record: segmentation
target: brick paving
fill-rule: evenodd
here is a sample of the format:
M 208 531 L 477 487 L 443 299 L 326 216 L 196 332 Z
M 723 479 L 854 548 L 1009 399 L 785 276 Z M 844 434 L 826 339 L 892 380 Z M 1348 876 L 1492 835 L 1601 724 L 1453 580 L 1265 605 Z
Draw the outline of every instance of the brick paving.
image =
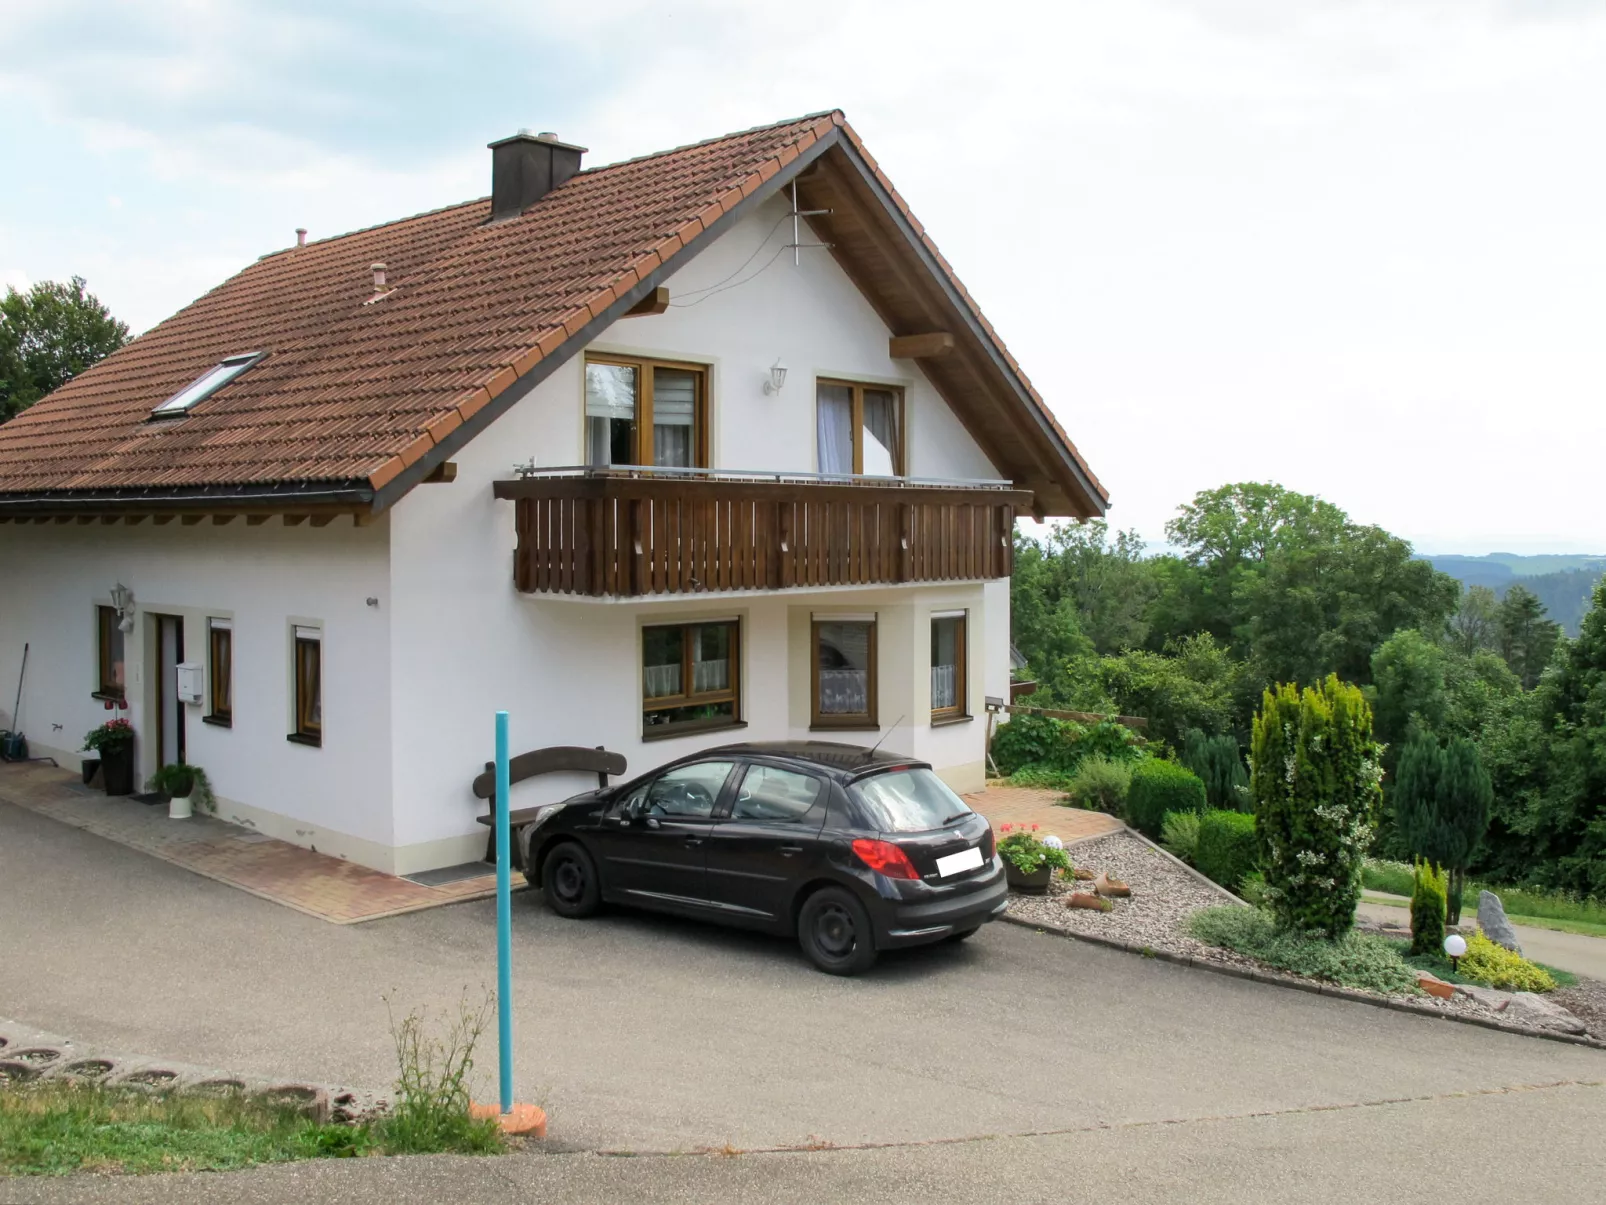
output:
M 80 776 L 40 764 L 0 764 L 0 801 L 22 807 L 263 898 L 336 924 L 356 923 L 494 895 L 493 873 L 432 888 L 263 835 L 216 818 L 197 815 L 185 820 L 170 820 L 163 805 L 147 806 L 127 797 L 109 797 L 82 784 Z M 514 887 L 523 887 L 522 875 L 513 874 Z
M 989 819 L 995 830 L 1005 823 L 1017 825 L 1040 825 L 1040 835 L 1055 834 L 1067 843 L 1093 838 L 1125 827 L 1122 821 L 1105 813 L 1063 806 L 1058 802 L 1064 794 L 1053 790 L 1016 787 L 995 783 L 983 790 L 962 797 L 973 809 Z

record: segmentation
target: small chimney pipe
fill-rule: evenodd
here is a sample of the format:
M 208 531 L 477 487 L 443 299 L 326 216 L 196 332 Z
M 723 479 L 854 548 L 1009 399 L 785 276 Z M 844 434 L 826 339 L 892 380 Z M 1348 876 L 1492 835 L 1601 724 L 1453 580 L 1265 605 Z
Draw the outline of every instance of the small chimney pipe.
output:
M 386 275 L 387 265 L 381 262 L 371 264 L 371 270 L 373 274 L 373 286 L 376 292 L 386 291 Z
M 308 232 L 306 228 L 298 227 L 295 231 L 297 238 L 297 247 L 305 247 Z
M 569 180 L 580 171 L 582 157 L 587 148 L 561 142 L 554 133 L 532 134 L 527 130 L 521 130 L 513 136 L 488 144 L 493 154 L 493 178 L 491 223 L 518 217 L 528 207 Z

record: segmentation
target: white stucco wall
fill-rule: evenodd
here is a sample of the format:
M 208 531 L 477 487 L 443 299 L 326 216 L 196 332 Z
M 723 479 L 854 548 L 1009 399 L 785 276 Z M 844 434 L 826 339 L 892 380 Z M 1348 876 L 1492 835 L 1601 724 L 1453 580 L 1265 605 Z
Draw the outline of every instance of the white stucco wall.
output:
M 484 851 L 485 830 L 473 821 L 487 806 L 470 795 L 469 783 L 491 754 L 494 711 L 509 710 L 514 751 L 556 744 L 604 745 L 626 755 L 632 774 L 699 748 L 740 740 L 817 737 L 872 743 L 879 734 L 809 732 L 808 619 L 812 612 L 877 613 L 879 626 L 879 718 L 884 726 L 903 717 L 886 746 L 929 760 L 962 790 L 981 786 L 986 694 L 1007 693 L 1008 591 L 976 583 L 867 590 L 769 593 L 655 602 L 604 602 L 518 595 L 510 577 L 515 540 L 512 504 L 494 501 L 490 484 L 533 455 L 539 467 L 574 465 L 583 460 L 583 357 L 577 355 L 458 454 L 456 482 L 419 486 L 396 506 L 391 519 L 391 638 L 397 860 L 407 870 L 471 859 Z M 800 267 L 786 251 L 744 285 L 713 294 L 694 291 L 730 278 L 745 279 L 791 236 L 786 204 L 776 200 L 671 279 L 671 300 L 702 300 L 661 315 L 620 320 L 590 349 L 693 361 L 710 365 L 711 461 L 717 469 L 815 470 L 815 377 L 833 377 L 900 385 L 906 390 L 908 472 L 921 477 L 993 478 L 997 472 L 913 362 L 889 359 L 887 329 L 826 252 L 805 249 Z M 640 628 L 646 622 L 733 616 L 741 618 L 744 729 L 650 741 L 641 740 Z M 936 728 L 929 726 L 930 614 L 961 607 L 969 612 L 971 722 Z M 594 783 L 575 776 L 532 781 L 518 787 L 518 806 L 559 798 Z M 790 370 L 780 395 L 763 393 L 769 367 L 779 357 Z
M 394 843 L 390 797 L 389 613 L 386 521 L 358 529 L 345 517 L 321 529 L 284 527 L 278 519 L 253 528 L 238 519 L 227 525 L 0 524 L 0 677 L 7 683 L 0 722 L 7 726 L 24 641 L 31 645 L 20 722 L 33 752 L 76 768 L 83 734 L 116 715 L 93 697 L 98 673 L 95 609 L 119 581 L 133 592 L 138 616 L 125 644 L 127 717 L 136 729 L 139 787 L 156 766 L 153 614 L 183 616 L 186 660 L 206 663 L 208 616 L 231 618 L 233 626 L 233 727 L 203 724 L 204 705 L 186 706 L 186 760 L 205 768 L 219 800 L 219 814 L 282 838 L 372 865 L 385 866 Z M 286 741 L 292 721 L 291 621 L 322 626 L 324 747 L 311 748 Z

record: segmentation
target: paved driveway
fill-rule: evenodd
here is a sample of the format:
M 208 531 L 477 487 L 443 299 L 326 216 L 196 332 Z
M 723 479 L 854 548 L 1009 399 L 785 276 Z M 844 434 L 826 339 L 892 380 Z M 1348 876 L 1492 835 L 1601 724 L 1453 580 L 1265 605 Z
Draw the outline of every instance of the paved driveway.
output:
M 905 952 L 858 981 L 818 975 L 787 942 L 626 914 L 575 924 L 515 898 L 517 1093 L 549 1107 L 554 1138 L 582 1148 L 651 1151 L 825 1143 L 895 1143 L 1057 1131 L 1087 1158 L 1101 1158 L 1103 1126 L 1135 1134 L 1131 1158 L 1167 1123 L 1222 1126 L 1224 1135 L 1265 1123 L 1263 1135 L 1314 1143 L 1333 1107 L 1385 1115 L 1424 1132 L 1473 1120 L 1490 1133 L 1548 1100 L 1556 1132 L 1602 1121 L 1602 1087 L 1606 1074 L 1606 1054 L 1246 983 L 995 924 L 966 946 Z M 383 1087 L 392 1071 L 382 991 L 403 1004 L 446 1004 L 494 979 L 493 905 L 485 901 L 343 929 L 304 917 L 20 810 L 0 805 L 0 1014 L 109 1047 L 238 1069 Z M 1578 1170 L 1600 1166 L 1599 1146 L 1578 1149 Z

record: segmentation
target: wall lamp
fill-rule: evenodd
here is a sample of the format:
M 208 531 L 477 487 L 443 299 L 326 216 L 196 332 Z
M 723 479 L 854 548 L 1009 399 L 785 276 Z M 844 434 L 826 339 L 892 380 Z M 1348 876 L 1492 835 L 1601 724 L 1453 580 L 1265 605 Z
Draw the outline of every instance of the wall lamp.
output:
M 134 625 L 134 597 L 132 591 L 119 582 L 109 591 L 112 604 L 119 617 L 119 629 L 125 633 L 133 632 Z
M 769 369 L 769 376 L 763 387 L 763 391 L 767 395 L 779 394 L 783 389 L 788 370 L 779 358 Z

